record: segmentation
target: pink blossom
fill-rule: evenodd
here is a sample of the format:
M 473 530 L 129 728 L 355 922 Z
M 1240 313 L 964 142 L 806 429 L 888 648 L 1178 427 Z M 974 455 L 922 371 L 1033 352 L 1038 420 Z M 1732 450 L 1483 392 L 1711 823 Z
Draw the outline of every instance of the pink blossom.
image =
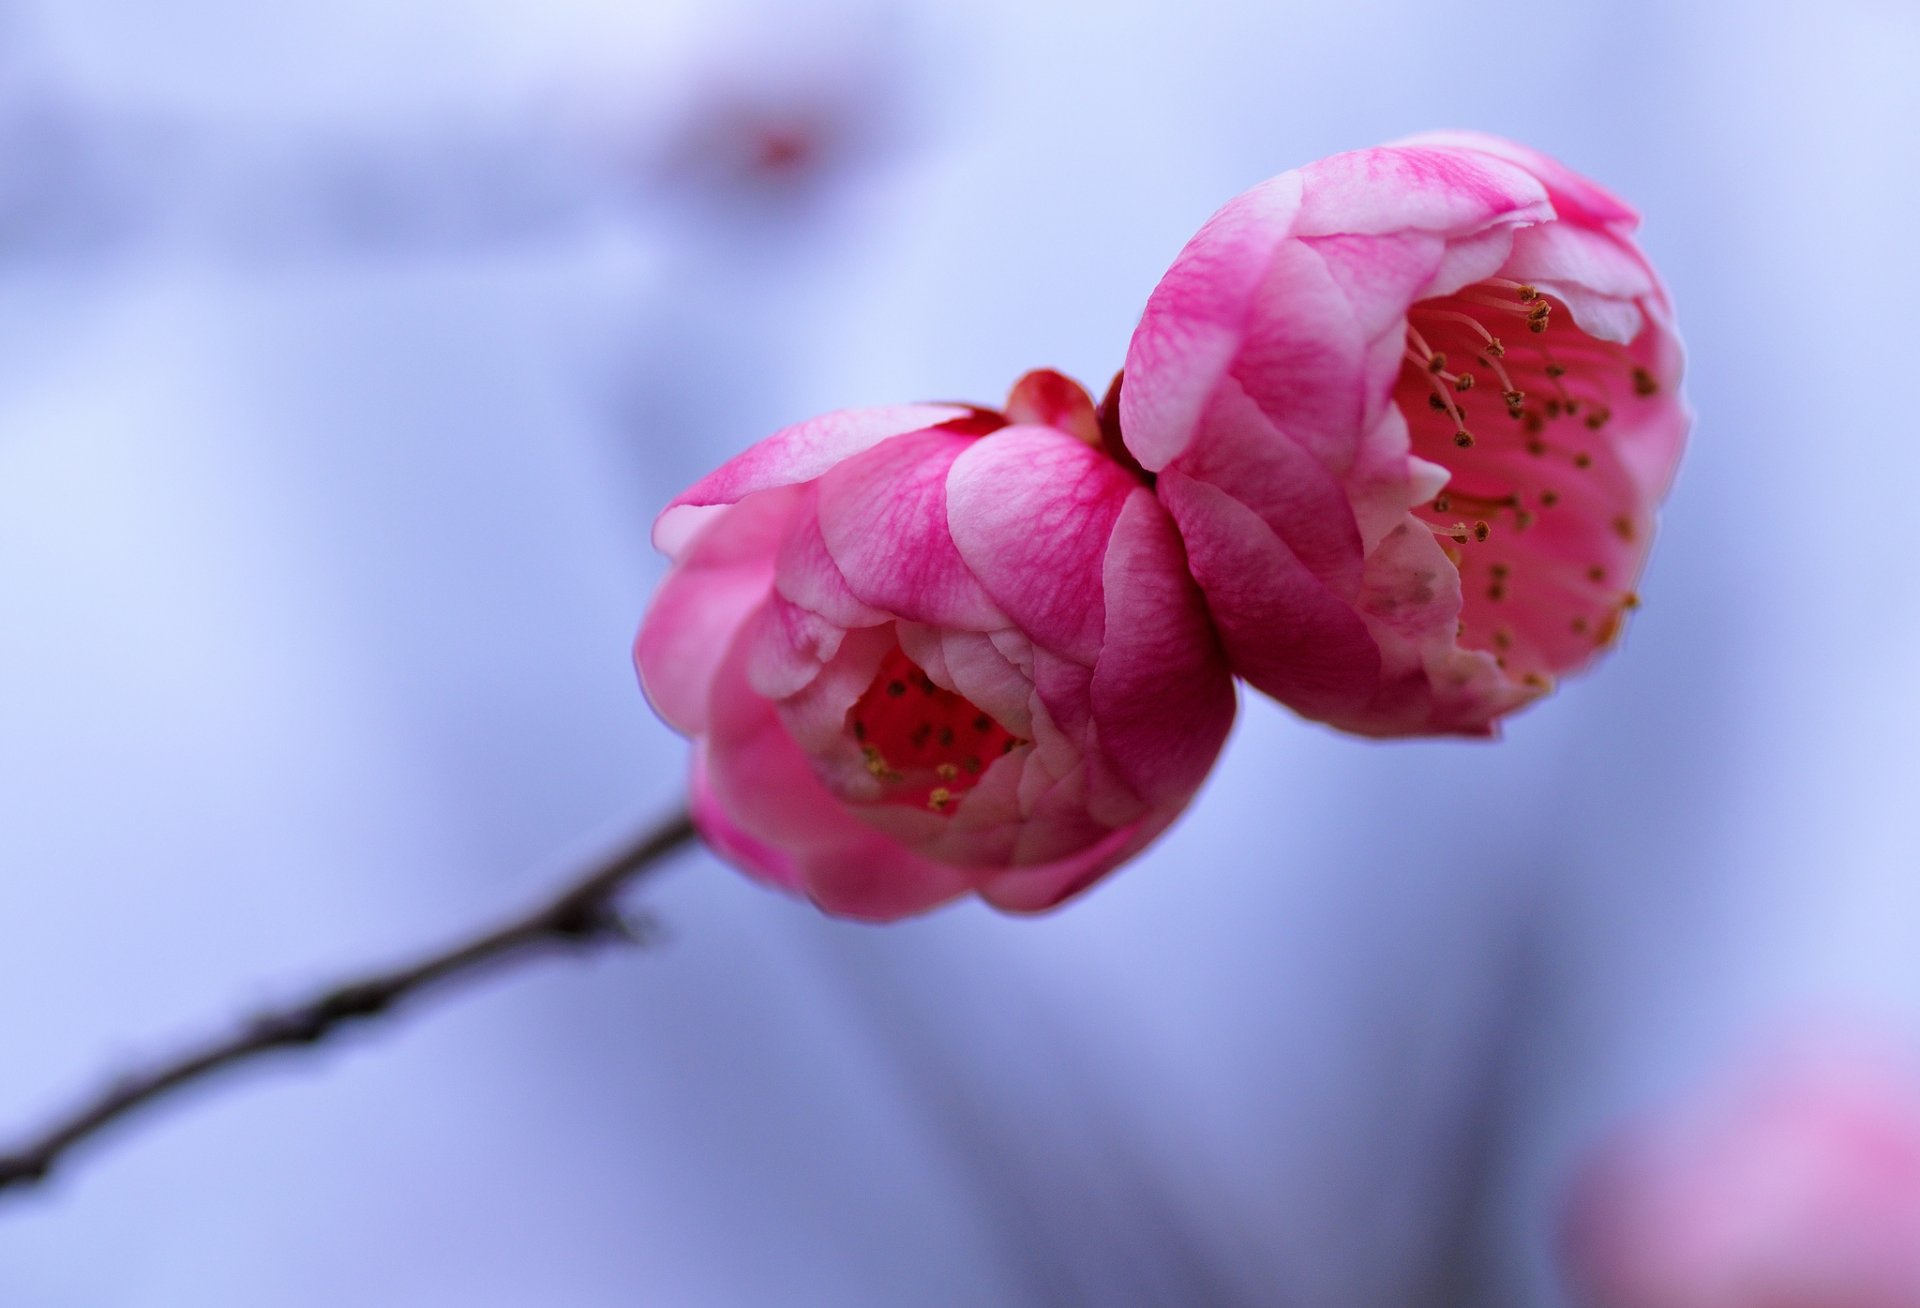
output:
M 1265 182 L 1228 203 L 1187 246 L 1153 294 L 1128 353 L 1119 413 L 1125 438 L 1176 521 L 1236 672 L 1301 713 L 1364 734 L 1490 733 L 1495 719 L 1538 696 L 1616 640 L 1649 546 L 1654 508 L 1670 482 L 1689 420 L 1679 394 L 1681 354 L 1665 292 L 1631 237 L 1636 215 L 1603 190 L 1543 155 L 1493 137 L 1453 132 L 1335 156 Z
M 838 412 L 777 432 L 676 498 L 655 524 L 654 541 L 674 562 L 642 626 L 634 650 L 643 685 L 660 716 L 695 740 L 693 816 L 711 846 L 751 874 L 847 916 L 883 920 L 918 912 L 974 890 L 999 908 L 1029 912 L 1056 906 L 1144 847 L 1182 811 L 1221 748 L 1235 709 L 1232 681 L 1170 519 L 1142 480 L 1104 452 L 1094 408 L 1083 389 L 1056 373 L 1034 372 L 1017 384 L 1004 414 L 961 406 L 923 405 Z
M 1920 1087 L 1909 1071 L 1869 1055 L 1833 1054 L 1795 1058 L 1666 1116 L 1651 1118 L 1606 1143 L 1578 1179 L 1564 1235 L 1569 1272 L 1584 1308 L 1920 1308 Z

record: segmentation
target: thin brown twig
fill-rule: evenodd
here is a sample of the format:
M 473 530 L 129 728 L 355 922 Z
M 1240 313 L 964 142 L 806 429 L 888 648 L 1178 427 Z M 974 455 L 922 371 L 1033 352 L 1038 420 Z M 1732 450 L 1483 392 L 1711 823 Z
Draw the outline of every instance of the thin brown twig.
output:
M 591 947 L 638 939 L 634 923 L 621 915 L 615 900 L 669 853 L 688 844 L 696 832 L 683 811 L 641 835 L 525 913 L 410 963 L 338 985 L 309 1000 L 262 1013 L 232 1032 L 124 1076 L 64 1114 L 18 1148 L 0 1155 L 0 1191 L 43 1181 L 69 1151 L 130 1114 L 182 1088 L 271 1051 L 317 1045 L 348 1024 L 386 1012 L 424 990 L 454 978 L 470 976 L 486 966 L 556 947 Z

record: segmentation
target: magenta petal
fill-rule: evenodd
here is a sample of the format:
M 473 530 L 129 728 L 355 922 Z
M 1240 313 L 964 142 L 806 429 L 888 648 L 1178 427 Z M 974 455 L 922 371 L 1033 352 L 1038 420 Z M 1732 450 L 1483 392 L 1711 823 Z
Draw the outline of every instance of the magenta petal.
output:
M 1104 559 L 1105 598 L 1110 636 L 1100 653 L 1091 688 L 1093 715 L 1098 727 L 1100 752 L 1137 795 L 1153 804 L 1183 805 L 1207 774 L 1226 739 L 1235 711 L 1234 684 L 1199 593 L 1186 572 L 1183 546 L 1171 520 L 1150 493 L 1141 488 L 1127 499 Z
M 1328 590 L 1252 511 L 1217 487 L 1168 471 L 1159 478 L 1158 493 L 1181 530 L 1193 577 L 1199 582 L 1233 668 L 1257 688 L 1309 716 L 1340 715 L 1371 699 L 1380 673 L 1379 653 L 1364 624 L 1347 601 Z
M 704 841 L 723 859 L 752 876 L 777 888 L 794 893 L 802 892 L 803 871 L 791 852 L 750 834 L 734 820 L 713 790 L 707 775 L 706 742 L 695 742 L 689 786 L 689 812 Z
M 1587 225 L 1615 225 L 1628 232 L 1638 225 L 1637 212 L 1604 188 L 1551 157 L 1516 142 L 1489 134 L 1462 130 L 1446 130 L 1419 134 L 1396 143 L 1401 146 L 1469 150 L 1507 162 L 1522 168 L 1544 186 L 1558 218 Z
M 1276 250 L 1289 234 L 1300 199 L 1300 175 L 1292 172 L 1256 187 L 1233 200 L 1212 217 L 1192 239 L 1153 292 L 1130 343 L 1125 366 L 1126 383 L 1120 397 L 1121 423 L 1128 448 L 1146 469 L 1157 471 L 1178 456 L 1192 441 L 1209 398 L 1240 349 L 1254 302 Z
M 1417 230 L 1457 236 L 1471 235 L 1495 223 L 1537 222 L 1553 217 L 1545 188 L 1528 172 L 1494 156 L 1410 145 L 1357 150 L 1335 155 L 1300 169 L 1304 187 L 1293 234 L 1303 237 L 1327 235 L 1382 235 Z
M 1091 445 L 1100 446 L 1102 439 L 1096 408 L 1087 391 L 1077 382 L 1053 370 L 1042 369 L 1030 372 L 1018 380 L 1010 393 L 1004 412 L 1009 424 L 1045 427 L 1064 432 Z
M 972 889 L 973 873 L 919 856 L 862 823 L 815 775 L 806 756 L 781 725 L 770 701 L 752 693 L 744 679 L 747 640 L 741 639 L 716 678 L 711 739 L 705 752 L 706 819 L 724 834 L 716 846 L 758 876 L 797 887 L 831 913 L 870 920 L 887 920 L 924 911 Z
M 696 735 L 705 729 L 709 689 L 720 653 L 732 644 L 736 632 L 765 597 L 773 578 L 773 559 L 795 503 L 791 491 L 763 495 L 728 509 L 688 544 L 652 602 L 635 641 L 634 658 L 645 692 L 658 713 L 680 732 Z
M 897 438 L 845 462 L 820 479 L 818 504 L 822 538 L 852 593 L 865 603 L 907 620 L 960 629 L 987 630 L 1008 624 L 963 560 L 950 533 L 946 501 L 948 472 L 957 458 L 974 444 L 973 438 L 931 430 Z
M 967 416 L 970 410 L 944 405 L 903 405 L 833 412 L 784 429 L 752 446 L 678 496 L 659 517 L 654 528 L 654 544 L 665 553 L 675 554 L 705 516 L 700 508 L 734 503 L 759 491 L 811 481 L 845 460 L 889 438 Z
M 1178 810 L 1158 812 L 1139 822 L 1111 833 L 1098 844 L 1075 855 L 1051 863 L 1013 869 L 987 879 L 980 888 L 981 899 L 1004 911 L 1018 913 L 1041 913 L 1055 908 L 1090 888 L 1112 870 L 1135 855 L 1170 825 Z
M 833 560 L 821 532 L 816 487 L 810 485 L 800 490 L 803 499 L 795 513 L 793 523 L 782 542 L 776 564 L 775 587 L 782 597 L 836 625 L 847 628 L 878 625 L 891 619 L 888 613 L 860 600 L 851 590 L 837 563 Z
M 1230 380 L 1221 386 L 1205 414 L 1209 439 L 1180 460 L 1179 475 L 1231 490 L 1233 496 L 1258 516 L 1304 566 L 1334 593 L 1349 598 L 1358 591 L 1362 567 L 1362 543 L 1344 483 L 1254 404 L 1238 384 Z
M 952 539 L 966 565 L 1008 617 L 1035 641 L 1091 667 L 1099 653 L 1105 625 L 1100 596 L 1103 555 L 1123 502 L 1138 484 L 1100 450 L 1051 428 L 1010 427 L 974 444 L 954 462 L 948 477 L 947 510 Z

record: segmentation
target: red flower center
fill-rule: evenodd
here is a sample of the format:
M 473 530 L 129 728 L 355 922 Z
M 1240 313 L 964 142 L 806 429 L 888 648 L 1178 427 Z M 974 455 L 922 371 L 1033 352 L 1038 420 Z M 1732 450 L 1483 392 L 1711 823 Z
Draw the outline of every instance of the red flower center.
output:
M 870 773 L 883 784 L 882 802 L 924 808 L 943 814 L 952 812 L 962 796 L 977 784 L 993 760 L 1025 743 L 966 698 L 939 686 L 896 645 L 882 662 L 874 680 L 848 713 L 848 729 L 861 747 Z
M 1623 613 L 1638 603 L 1627 587 L 1637 539 L 1647 526 L 1635 488 L 1614 452 L 1608 425 L 1661 390 L 1661 383 L 1624 348 L 1578 329 L 1564 305 L 1531 287 L 1496 277 L 1412 307 L 1395 398 L 1409 425 L 1414 454 L 1449 469 L 1452 479 L 1434 500 L 1414 510 L 1442 540 L 1463 581 L 1460 645 L 1493 653 L 1513 677 L 1543 686 L 1560 670 L 1579 666 L 1616 636 Z

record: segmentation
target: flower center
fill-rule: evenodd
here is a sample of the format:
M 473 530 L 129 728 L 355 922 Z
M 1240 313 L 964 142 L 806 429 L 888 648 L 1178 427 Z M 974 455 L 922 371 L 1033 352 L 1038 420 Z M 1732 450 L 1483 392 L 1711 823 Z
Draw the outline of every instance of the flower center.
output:
M 1395 398 L 1408 423 L 1414 453 L 1449 470 L 1450 482 L 1434 500 L 1413 510 L 1442 539 L 1463 580 L 1460 645 L 1492 652 L 1512 676 L 1544 687 L 1552 675 L 1582 663 L 1617 635 L 1623 613 L 1638 603 L 1627 587 L 1638 558 L 1637 538 L 1644 529 L 1638 493 L 1611 446 L 1609 423 L 1659 392 L 1662 384 L 1623 347 L 1580 331 L 1563 305 L 1530 286 L 1495 277 L 1411 308 Z
M 966 698 L 937 685 L 896 646 L 882 662 L 874 680 L 848 713 L 848 729 L 861 748 L 869 772 L 882 783 L 882 803 L 926 808 L 936 813 L 951 813 L 962 797 L 977 784 L 993 760 L 1026 744 Z

